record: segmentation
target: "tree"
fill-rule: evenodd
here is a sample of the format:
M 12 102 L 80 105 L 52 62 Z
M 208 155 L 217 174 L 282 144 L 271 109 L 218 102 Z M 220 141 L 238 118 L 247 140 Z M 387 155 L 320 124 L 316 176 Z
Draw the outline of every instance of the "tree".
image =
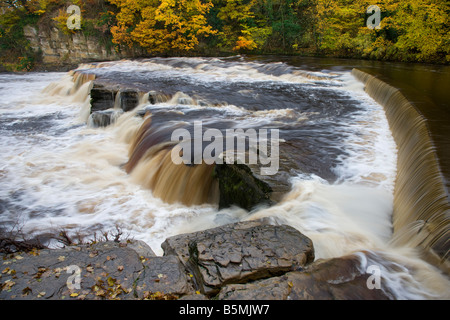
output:
M 222 1 L 218 2 L 223 6 L 221 6 L 218 12 L 217 16 L 223 23 L 223 27 L 219 34 L 223 48 L 231 48 L 236 51 L 250 51 L 260 47 L 264 44 L 266 39 L 271 33 L 271 29 L 272 28 L 260 23 L 255 18 L 254 7 L 256 3 L 256 0 L 228 0 L 224 6 Z
M 193 0 L 142 0 L 138 1 L 124 0 L 111 0 L 109 1 L 119 7 L 120 11 L 117 17 L 117 25 L 112 28 L 113 39 L 114 43 L 130 45 L 137 44 L 151 51 L 160 52 L 166 52 L 170 51 L 185 52 L 195 49 L 199 42 L 199 37 L 205 37 L 216 32 L 207 24 L 206 15 L 212 5 L 211 1 Z

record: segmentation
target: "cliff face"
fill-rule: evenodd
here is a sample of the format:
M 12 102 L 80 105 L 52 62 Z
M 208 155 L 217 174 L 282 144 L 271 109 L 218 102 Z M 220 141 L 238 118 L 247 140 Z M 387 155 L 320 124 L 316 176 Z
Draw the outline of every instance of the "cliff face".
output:
M 98 38 L 86 36 L 80 32 L 68 35 L 65 34 L 54 27 L 49 30 L 42 30 L 37 26 L 28 25 L 24 27 L 24 35 L 29 41 L 32 49 L 37 52 L 42 52 L 42 64 L 59 66 L 76 64 L 84 62 L 97 60 L 101 61 L 110 60 L 117 60 L 125 57 L 125 55 L 117 53 L 114 49 L 109 50 L 96 39 Z

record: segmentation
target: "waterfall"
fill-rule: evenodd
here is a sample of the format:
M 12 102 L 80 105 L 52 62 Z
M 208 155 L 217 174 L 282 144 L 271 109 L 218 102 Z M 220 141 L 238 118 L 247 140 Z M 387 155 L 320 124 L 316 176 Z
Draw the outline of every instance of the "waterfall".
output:
M 420 248 L 423 253 L 424 259 L 438 266 L 448 273 L 450 269 L 448 258 L 450 247 L 449 237 L 450 233 L 450 206 L 436 154 L 435 149 L 424 118 L 399 90 L 393 87 L 371 75 L 357 69 L 353 69 L 352 74 L 358 79 L 365 84 L 365 91 L 375 100 L 384 107 L 393 136 L 398 148 L 397 171 L 394 193 L 393 225 L 394 229 L 393 241 L 397 244 Z
M 171 134 L 175 126 L 166 126 L 156 128 L 152 126 L 152 122 L 151 115 L 146 115 L 144 121 L 139 129 L 134 135 L 130 144 L 129 155 L 129 161 L 125 164 L 124 168 L 134 179 L 139 184 L 151 190 L 155 196 L 168 203 L 173 203 L 180 202 L 188 206 L 205 204 L 203 203 L 218 204 L 218 184 L 213 175 L 214 165 L 209 165 L 204 163 L 191 166 L 183 164 L 174 164 L 171 157 L 171 152 L 175 143 L 170 140 Z

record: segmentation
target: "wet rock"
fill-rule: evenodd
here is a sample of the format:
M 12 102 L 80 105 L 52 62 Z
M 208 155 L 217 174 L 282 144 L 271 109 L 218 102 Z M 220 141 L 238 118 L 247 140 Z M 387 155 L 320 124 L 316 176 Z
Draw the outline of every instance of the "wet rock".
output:
M 125 112 L 131 111 L 132 110 L 138 105 L 139 101 L 139 94 L 136 90 L 130 89 L 122 89 L 119 94 L 120 100 L 120 108 Z
M 205 295 L 196 293 L 198 294 L 192 294 L 186 295 L 180 298 L 179 300 L 210 300 Z
M 89 117 L 88 122 L 89 126 L 95 128 L 100 127 L 104 127 L 108 126 L 116 121 L 117 119 L 123 112 L 121 109 L 120 111 L 111 109 L 110 110 L 96 111 L 92 113 Z
M 154 104 L 166 102 L 169 100 L 170 100 L 170 96 L 160 92 L 154 91 L 149 91 L 148 94 L 148 101 L 152 104 Z
M 236 205 L 249 211 L 258 205 L 265 204 L 269 205 L 273 203 L 270 197 L 272 190 L 268 184 L 254 176 L 250 168 L 243 164 L 225 164 L 218 164 L 215 166 L 214 175 L 218 179 L 219 183 L 220 200 L 219 201 L 219 209 L 220 209 Z
M 193 285 L 185 271 L 177 256 L 168 256 L 158 257 L 156 256 L 146 259 L 143 263 L 144 268 L 139 277 L 136 283 L 135 295 L 139 298 L 150 298 L 155 294 L 163 296 L 167 298 L 177 298 L 180 296 L 194 293 Z
M 116 298 L 127 298 L 132 297 L 132 290 L 134 281 L 139 273 L 143 268 L 138 254 L 133 250 L 115 242 L 103 242 L 95 244 L 71 246 L 61 249 L 47 249 L 26 253 L 16 254 L 2 261 L 2 271 L 0 299 L 63 299 L 78 298 L 93 299 Z
M 94 84 L 90 92 L 91 113 L 96 111 L 100 111 L 110 109 L 114 107 L 115 96 L 116 96 L 118 89 L 116 88 L 108 87 L 103 84 L 94 81 Z
M 156 255 L 149 245 L 144 242 L 145 241 L 135 240 L 128 240 L 126 243 L 128 248 L 132 249 L 141 257 L 155 257 Z
M 168 257 L 156 257 L 150 247 L 141 241 L 130 240 L 120 243 L 112 241 L 70 246 L 60 249 L 53 249 L 33 250 L 27 253 L 18 253 L 10 255 L 2 255 L 0 281 L 0 299 L 132 299 L 177 297 L 194 293 L 191 282 L 178 258 L 174 256 Z
M 247 299 L 272 300 L 382 300 L 390 299 L 393 297 L 386 288 L 376 289 L 369 289 L 367 285 L 367 280 L 373 274 L 366 274 L 360 266 L 362 264 L 356 255 L 348 256 L 326 260 L 319 260 L 306 267 L 304 271 L 296 271 L 287 273 L 281 276 L 245 284 L 231 284 L 223 287 L 218 295 L 218 299 L 228 300 L 243 300 Z
M 193 276 L 196 288 L 200 292 L 210 296 L 216 294 L 223 285 L 230 283 L 238 283 L 275 276 L 301 268 L 314 260 L 314 253 L 312 241 L 290 226 L 284 225 L 275 226 L 267 224 L 265 220 L 241 222 L 199 232 L 170 237 L 161 245 L 165 255 L 176 255 Z

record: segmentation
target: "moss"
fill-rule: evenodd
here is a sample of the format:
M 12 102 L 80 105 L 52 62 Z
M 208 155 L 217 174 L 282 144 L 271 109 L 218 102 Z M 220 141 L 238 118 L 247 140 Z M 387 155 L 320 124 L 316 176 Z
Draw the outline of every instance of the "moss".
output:
M 236 205 L 245 209 L 250 210 L 259 204 L 271 204 L 270 196 L 272 191 L 271 187 L 267 183 L 256 178 L 249 167 L 243 164 L 219 164 L 215 166 L 214 175 L 219 180 L 219 190 L 220 196 L 219 205 L 219 209 Z

